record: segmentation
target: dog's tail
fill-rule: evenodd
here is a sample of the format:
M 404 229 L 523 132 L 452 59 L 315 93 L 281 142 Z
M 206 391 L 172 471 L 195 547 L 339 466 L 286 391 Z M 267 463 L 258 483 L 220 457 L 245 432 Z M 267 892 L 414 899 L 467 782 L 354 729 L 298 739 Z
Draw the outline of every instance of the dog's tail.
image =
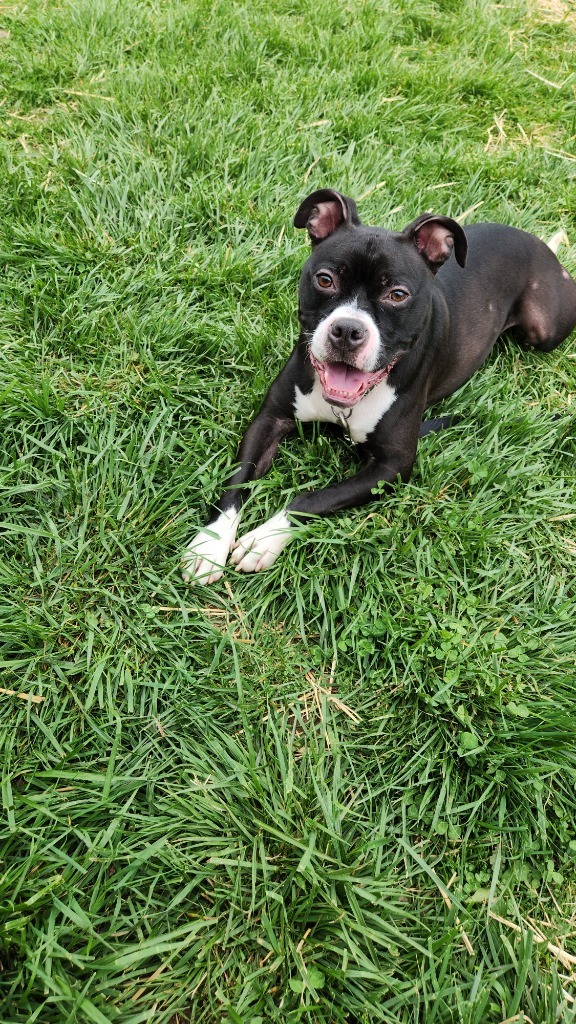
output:
M 463 418 L 459 415 L 455 414 L 426 420 L 421 423 L 419 431 L 419 437 L 423 437 L 431 433 L 437 432 L 444 429 L 452 426 L 458 423 Z
M 552 236 L 546 244 L 555 255 L 558 251 L 561 244 L 569 245 L 569 240 L 565 231 L 561 229 Z

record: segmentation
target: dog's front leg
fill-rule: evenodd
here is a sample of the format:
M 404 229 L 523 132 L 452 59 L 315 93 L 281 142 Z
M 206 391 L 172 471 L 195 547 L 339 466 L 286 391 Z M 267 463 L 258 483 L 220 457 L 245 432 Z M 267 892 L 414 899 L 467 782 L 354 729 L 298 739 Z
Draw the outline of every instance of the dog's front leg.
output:
M 235 543 L 231 557 L 238 571 L 253 572 L 270 567 L 284 548 L 293 538 L 298 525 L 306 521 L 312 516 L 329 514 L 347 508 L 358 506 L 374 500 L 373 489 L 380 483 L 394 483 L 399 476 L 405 481 L 409 479 L 414 457 L 405 460 L 373 458 L 354 476 L 329 487 L 299 495 L 283 510 L 254 530 L 242 537 Z
M 281 441 L 295 426 L 294 418 L 271 411 L 265 401 L 263 408 L 247 430 L 239 448 L 236 461 L 237 467 L 215 508 L 214 513 L 207 526 L 190 541 L 182 557 L 182 571 L 184 580 L 189 583 L 196 579 L 203 583 L 213 583 L 221 577 L 226 560 L 235 539 L 245 495 L 243 485 L 264 475 L 271 464 Z

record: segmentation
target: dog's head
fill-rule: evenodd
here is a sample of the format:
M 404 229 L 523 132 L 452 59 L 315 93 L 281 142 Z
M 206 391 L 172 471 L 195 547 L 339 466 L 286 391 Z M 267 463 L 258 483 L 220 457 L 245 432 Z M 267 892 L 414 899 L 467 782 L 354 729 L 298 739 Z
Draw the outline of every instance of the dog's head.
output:
M 453 251 L 459 264 L 465 265 L 467 245 L 463 229 L 451 218 L 424 213 L 399 233 L 361 225 L 354 201 L 331 189 L 321 189 L 310 194 L 298 209 L 294 221 L 295 227 L 307 229 L 312 245 L 312 252 L 303 269 L 299 289 L 299 320 L 308 342 L 310 360 L 320 378 L 324 398 L 333 405 L 352 407 L 378 382 L 386 378 L 396 363 L 418 340 L 430 317 L 435 274 Z

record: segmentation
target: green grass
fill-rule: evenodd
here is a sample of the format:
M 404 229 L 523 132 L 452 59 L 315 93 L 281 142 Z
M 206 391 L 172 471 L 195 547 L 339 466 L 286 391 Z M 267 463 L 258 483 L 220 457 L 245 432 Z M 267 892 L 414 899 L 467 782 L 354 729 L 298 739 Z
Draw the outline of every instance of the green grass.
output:
M 1 154 L 0 405 L 0 669 L 0 695 L 3 815 L 0 831 L 0 1015 L 1 1024 L 264 1024 L 268 1022 L 424 1024 L 576 1021 L 576 604 L 575 341 L 544 357 L 504 341 L 470 383 L 441 407 L 464 417 L 458 426 L 422 441 L 413 481 L 370 505 L 308 526 L 268 573 L 187 590 L 179 578 L 178 557 L 225 480 L 239 437 L 295 340 L 296 281 L 308 244 L 291 226 L 294 211 L 308 191 L 329 184 L 357 198 L 363 220 L 401 228 L 423 210 L 514 224 L 547 238 L 563 227 L 573 244 L 559 254 L 576 275 L 576 16 L 570 2 L 466 0 L 192 1 L 34 0 L 0 7 Z M 356 463 L 351 446 L 312 429 L 286 442 L 271 473 L 250 494 L 245 525 L 257 524 L 299 489 L 333 480 Z

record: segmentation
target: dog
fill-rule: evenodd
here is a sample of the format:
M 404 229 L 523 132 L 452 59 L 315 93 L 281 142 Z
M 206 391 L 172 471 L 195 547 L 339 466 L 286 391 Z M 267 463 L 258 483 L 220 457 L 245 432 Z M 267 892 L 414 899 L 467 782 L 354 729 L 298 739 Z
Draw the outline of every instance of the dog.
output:
M 445 424 L 445 420 L 421 423 L 425 410 L 459 389 L 483 363 L 502 332 L 511 331 L 530 348 L 550 352 L 569 336 L 576 324 L 576 283 L 543 241 L 519 229 L 494 223 L 480 223 L 464 229 L 450 217 L 424 213 L 399 232 L 361 224 L 355 201 L 327 187 L 311 193 L 301 204 L 294 218 L 295 228 L 307 228 L 312 251 L 302 270 L 299 288 L 300 337 L 289 359 L 269 389 L 260 410 L 241 440 L 234 472 L 207 525 L 191 540 L 182 557 L 183 579 L 211 584 L 221 577 L 229 552 L 237 570 L 254 573 L 270 567 L 295 533 L 295 527 L 312 516 L 322 516 L 374 500 L 373 490 L 379 485 L 410 479 L 420 435 Z M 340 424 L 367 457 L 364 465 L 354 476 L 322 489 L 301 493 L 269 520 L 236 541 L 246 484 L 265 475 L 283 438 L 300 422 L 315 421 Z

